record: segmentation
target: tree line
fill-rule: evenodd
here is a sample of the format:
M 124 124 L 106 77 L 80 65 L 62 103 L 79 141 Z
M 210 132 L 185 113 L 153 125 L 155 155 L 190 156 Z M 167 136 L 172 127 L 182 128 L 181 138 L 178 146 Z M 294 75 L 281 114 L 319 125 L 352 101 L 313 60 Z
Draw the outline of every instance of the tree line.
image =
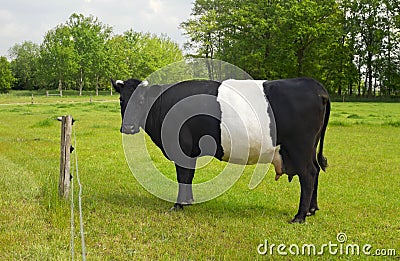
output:
M 86 17 L 81 14 L 72 14 L 68 20 L 47 32 L 40 45 L 27 41 L 13 46 L 9 51 L 10 63 L 4 57 L 0 59 L 0 89 L 12 88 L 17 89 L 58 89 L 96 90 L 109 87 L 108 77 L 125 78 L 132 77 L 141 79 L 167 64 L 181 60 L 186 57 L 218 59 L 231 63 L 243 69 L 256 79 L 274 79 L 306 76 L 315 78 L 325 85 L 329 91 L 340 95 L 389 96 L 400 95 L 400 6 L 398 0 L 205 0 L 194 0 L 191 17 L 179 25 L 188 39 L 184 46 L 186 56 L 178 45 L 165 35 L 158 36 L 148 33 L 141 33 L 130 30 L 120 35 L 114 35 L 112 28 L 92 16 Z
M 400 19 L 399 12 L 400 6 L 398 0 L 258 0 L 195 0 L 190 19 L 180 24 L 189 40 L 185 45 L 194 57 L 217 58 L 237 65 L 257 79 L 273 79 L 305 76 L 314 77 L 323 83 L 330 91 L 339 94 L 353 94 L 370 96 L 379 95 L 400 95 Z
M 82 90 L 96 90 L 110 88 L 110 76 L 122 79 L 131 78 L 143 79 L 156 70 L 170 63 L 183 59 L 183 53 L 178 44 L 165 35 L 161 36 L 129 30 L 120 35 L 114 35 L 112 27 L 99 21 L 96 17 L 73 13 L 66 22 L 57 26 L 46 33 L 41 44 L 37 44 L 30 41 L 25 41 L 20 44 L 16 44 L 9 49 L 10 63 L 4 56 L 0 60 L 0 90 L 12 89 L 77 89 L 82 95 Z

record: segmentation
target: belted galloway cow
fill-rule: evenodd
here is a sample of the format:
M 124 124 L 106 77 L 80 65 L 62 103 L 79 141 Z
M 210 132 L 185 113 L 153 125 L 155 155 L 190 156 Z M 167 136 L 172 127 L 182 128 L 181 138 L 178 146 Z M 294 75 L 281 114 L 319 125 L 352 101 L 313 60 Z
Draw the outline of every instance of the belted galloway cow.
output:
M 127 134 L 135 134 L 142 128 L 168 159 L 175 163 L 179 190 L 174 209 L 180 209 L 194 202 L 192 184 L 197 158 L 206 155 L 212 156 L 222 161 L 245 165 L 261 163 L 273 163 L 276 174 L 276 180 L 286 173 L 290 182 L 295 175 L 298 175 L 301 187 L 300 203 L 297 213 L 291 221 L 293 223 L 301 223 L 305 221 L 306 216 L 314 215 L 318 209 L 317 196 L 319 172 L 327 168 L 327 161 L 323 154 L 324 138 L 330 114 L 330 99 L 324 87 L 314 79 L 306 78 L 297 78 L 271 81 L 255 80 L 226 80 L 221 82 L 209 80 L 190 80 L 168 85 L 156 85 L 148 86 L 147 82 L 134 79 L 111 81 L 115 89 L 120 95 L 122 121 L 121 132 Z

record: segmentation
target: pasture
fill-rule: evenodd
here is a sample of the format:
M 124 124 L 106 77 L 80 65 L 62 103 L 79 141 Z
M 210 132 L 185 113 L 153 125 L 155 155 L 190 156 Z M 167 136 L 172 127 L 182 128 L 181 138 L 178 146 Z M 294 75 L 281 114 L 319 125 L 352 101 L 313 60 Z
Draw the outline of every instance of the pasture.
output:
M 256 189 L 250 191 L 247 186 L 250 180 L 252 167 L 248 167 L 237 183 L 226 193 L 211 201 L 189 207 L 179 212 L 168 212 L 173 203 L 163 201 L 146 192 L 135 179 L 126 163 L 120 133 L 120 113 L 117 95 L 93 97 L 93 102 L 89 103 L 89 97 L 39 97 L 30 105 L 30 96 L 0 95 L 0 260 L 68 260 L 71 256 L 70 200 L 59 200 L 57 188 L 59 167 L 60 133 L 60 123 L 54 118 L 70 113 L 76 120 L 75 126 L 79 164 L 79 173 L 83 187 L 82 202 L 87 256 L 87 260 L 264 260 L 268 259 L 301 260 L 313 253 L 301 253 L 303 244 L 316 246 L 316 255 L 323 260 L 352 258 L 362 260 L 369 258 L 361 251 L 365 245 L 370 245 L 368 252 L 372 255 L 381 255 L 396 252 L 394 259 L 398 260 L 400 253 L 400 103 L 333 103 L 330 123 L 327 130 L 324 154 L 328 159 L 329 166 L 327 172 L 320 175 L 319 201 L 320 211 L 313 217 L 307 218 L 306 223 L 291 225 L 287 223 L 297 211 L 300 189 L 297 177 L 289 184 L 285 175 L 276 183 L 272 169 Z M 153 145 L 151 153 L 158 167 L 173 177 L 175 172 L 173 164 L 164 159 Z M 197 181 L 216 174 L 225 165 L 215 160 L 208 166 L 197 171 L 195 177 Z M 76 179 L 74 179 L 75 193 L 75 258 L 80 259 L 80 245 Z M 350 244 L 360 246 L 360 255 L 346 254 L 345 248 Z M 345 233 L 348 239 L 342 243 L 337 240 L 338 233 Z M 261 256 L 256 249 L 263 250 L 266 240 L 268 252 Z M 294 245 L 301 247 L 299 255 L 293 255 Z M 338 245 L 332 249 L 328 247 L 330 243 Z M 278 245 L 287 246 L 279 251 Z

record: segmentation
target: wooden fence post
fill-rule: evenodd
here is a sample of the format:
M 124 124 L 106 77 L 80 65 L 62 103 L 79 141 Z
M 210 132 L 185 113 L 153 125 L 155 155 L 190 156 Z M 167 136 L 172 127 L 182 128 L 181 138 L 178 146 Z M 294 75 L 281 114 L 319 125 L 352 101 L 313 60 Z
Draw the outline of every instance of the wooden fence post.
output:
M 66 116 L 62 116 L 61 133 L 61 142 L 60 165 L 60 169 L 59 184 L 58 186 L 59 190 L 59 194 L 61 197 L 68 198 L 69 193 L 71 176 L 70 173 L 70 161 L 71 145 L 72 123 L 72 118 L 71 114 Z

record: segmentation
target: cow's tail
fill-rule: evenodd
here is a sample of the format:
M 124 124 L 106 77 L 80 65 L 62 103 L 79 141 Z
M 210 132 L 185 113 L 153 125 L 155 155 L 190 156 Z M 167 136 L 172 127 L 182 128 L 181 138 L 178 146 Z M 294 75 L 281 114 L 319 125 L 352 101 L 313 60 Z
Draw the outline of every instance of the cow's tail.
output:
M 330 115 L 331 106 L 330 104 L 330 100 L 328 96 L 324 96 L 323 99 L 323 100 L 325 104 L 325 112 L 323 125 L 321 131 L 319 146 L 319 150 L 318 152 L 317 159 L 318 163 L 323 171 L 325 171 L 328 166 L 327 158 L 323 156 L 323 149 L 325 133 L 326 131 Z

